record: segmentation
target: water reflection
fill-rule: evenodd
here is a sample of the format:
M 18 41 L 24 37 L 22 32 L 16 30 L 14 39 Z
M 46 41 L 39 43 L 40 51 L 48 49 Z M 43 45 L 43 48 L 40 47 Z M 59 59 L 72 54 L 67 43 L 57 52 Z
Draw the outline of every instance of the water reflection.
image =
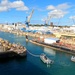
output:
M 44 48 L 44 52 L 50 55 L 55 56 L 56 54 L 57 53 L 53 50 L 49 48 L 45 47 Z

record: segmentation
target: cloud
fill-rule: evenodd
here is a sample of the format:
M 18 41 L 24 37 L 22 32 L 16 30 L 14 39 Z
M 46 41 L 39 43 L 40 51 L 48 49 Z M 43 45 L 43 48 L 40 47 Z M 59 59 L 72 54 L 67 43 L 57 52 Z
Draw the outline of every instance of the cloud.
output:
M 64 17 L 67 13 L 70 13 L 67 11 L 70 7 L 71 9 L 71 5 L 70 5 L 67 3 L 62 3 L 64 4 L 60 4 L 56 6 L 50 5 L 47 6 L 46 9 L 51 11 L 48 12 L 48 16 L 52 16 L 54 18 L 60 18 Z
M 10 4 L 11 9 L 12 8 L 16 8 L 16 10 L 20 10 L 25 11 L 23 10 L 28 10 L 28 7 L 24 5 L 24 2 L 22 1 L 15 1 L 11 3 Z
M 25 4 L 21 1 L 13 1 L 15 2 L 10 2 L 10 7 L 13 8 L 23 7 L 24 5 Z
M 75 16 L 71 16 L 68 18 L 72 19 L 75 19 Z
M 8 7 L 9 3 L 8 0 L 2 0 L 0 4 L 0 12 L 5 11 L 9 10 L 8 9 Z
M 5 11 L 6 11 L 13 8 L 20 11 L 28 10 L 30 9 L 26 6 L 25 5 L 23 1 L 21 0 L 19 0 L 11 2 L 7 0 L 1 0 L 0 5 L 0 12 Z
M 28 10 L 28 7 L 24 6 L 23 7 L 19 7 L 15 10 L 22 10 L 20 11 Z
M 3 6 L 4 7 L 0 7 L 0 11 L 7 11 L 9 9 L 7 7 Z
M 60 18 L 65 17 L 63 16 L 69 12 L 65 11 L 54 9 L 56 10 L 53 10 L 49 12 L 48 11 L 48 15 L 52 17 L 53 18 Z
M 50 5 L 49 5 L 45 8 L 48 10 L 60 9 L 63 10 L 68 9 L 72 6 L 67 3 L 62 3 L 64 4 L 60 4 L 56 6 Z
M 68 3 L 64 3 L 62 4 L 58 4 L 60 5 L 56 6 L 57 9 L 66 10 L 64 9 L 69 9 L 71 7 Z
M 0 4 L 1 6 L 5 6 L 8 5 L 9 1 L 8 3 L 8 0 L 2 0 Z
M 56 8 L 52 5 L 48 5 L 50 6 L 47 6 L 47 10 L 54 10 Z

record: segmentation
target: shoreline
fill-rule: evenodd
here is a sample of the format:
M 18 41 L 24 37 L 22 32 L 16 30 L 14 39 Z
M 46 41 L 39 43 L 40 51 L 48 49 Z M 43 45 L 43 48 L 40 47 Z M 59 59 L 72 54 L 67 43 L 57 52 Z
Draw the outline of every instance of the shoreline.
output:
M 28 36 L 37 38 L 41 36 L 43 36 L 45 38 L 51 37 L 55 37 L 55 35 L 53 34 L 45 34 L 35 33 L 29 32 L 25 32 L 18 30 L 11 31 L 7 30 L 0 29 L 0 31 L 10 33 L 15 34 L 20 36 L 24 36 L 28 35 Z
M 16 31 L 10 31 L 12 32 L 8 31 L 0 30 L 3 32 L 5 32 L 15 34 L 21 36 L 19 35 L 24 36 L 26 36 L 27 35 L 34 38 L 39 38 L 41 36 L 45 37 L 43 38 L 52 37 L 56 37 L 50 34 L 47 34 L 43 35 L 36 33 L 36 34 L 28 32 Z M 61 50 L 60 47 L 56 48 L 55 48 L 51 46 L 50 47 L 50 48 L 57 49 L 59 50 L 57 51 L 62 51 L 67 53 L 74 54 L 75 55 L 75 53 L 72 52 L 74 51 L 66 51 L 62 49 L 64 49 L 63 46 Z M 49 47 L 49 46 L 42 44 L 38 43 L 38 44 L 34 42 L 32 43 L 42 46 Z M 63 41 L 61 40 L 63 43 L 67 44 L 66 40 Z M 66 47 L 66 46 L 65 45 L 65 47 Z

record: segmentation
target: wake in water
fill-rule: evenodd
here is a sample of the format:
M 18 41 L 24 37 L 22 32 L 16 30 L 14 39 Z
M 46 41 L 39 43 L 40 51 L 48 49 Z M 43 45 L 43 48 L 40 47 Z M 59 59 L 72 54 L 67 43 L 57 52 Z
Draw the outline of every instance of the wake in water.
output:
M 27 50 L 27 52 L 31 55 L 35 57 L 40 57 L 40 55 L 38 55 L 34 54 Z
M 49 67 L 51 66 L 47 64 L 47 67 Z

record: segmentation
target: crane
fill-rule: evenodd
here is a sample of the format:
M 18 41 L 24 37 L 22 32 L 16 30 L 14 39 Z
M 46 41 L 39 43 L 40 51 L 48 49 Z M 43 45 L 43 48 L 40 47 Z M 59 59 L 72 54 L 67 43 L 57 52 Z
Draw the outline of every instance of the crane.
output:
M 50 18 L 51 20 L 51 15 L 50 17 L 49 15 L 45 21 L 45 26 L 47 26 L 49 22 Z
M 72 19 L 75 26 L 75 22 L 73 18 Z
M 34 9 L 33 9 L 29 16 L 26 17 L 26 21 L 25 25 L 26 23 L 26 28 L 30 28 L 29 27 L 30 20 L 34 11 Z

